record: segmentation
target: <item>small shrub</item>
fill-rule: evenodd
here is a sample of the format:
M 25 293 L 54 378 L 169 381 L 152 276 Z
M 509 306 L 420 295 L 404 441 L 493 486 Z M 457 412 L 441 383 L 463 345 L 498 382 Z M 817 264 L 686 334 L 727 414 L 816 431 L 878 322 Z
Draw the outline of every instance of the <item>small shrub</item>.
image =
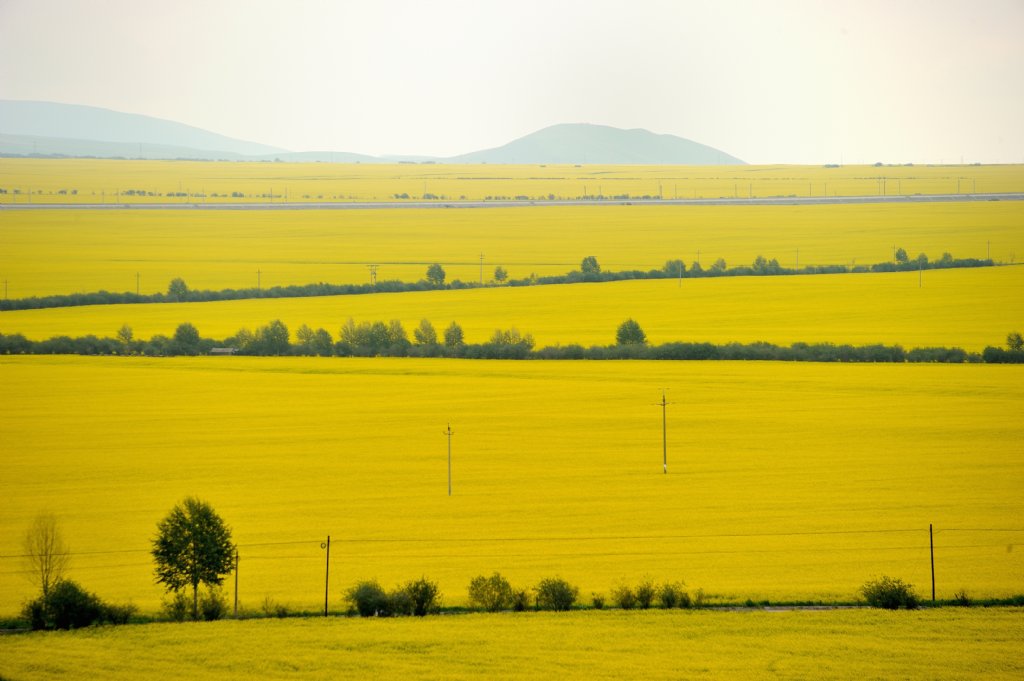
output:
M 705 602 L 705 594 L 703 589 L 698 589 L 695 593 L 692 600 L 692 607 L 698 609 L 704 606 Z
M 114 625 L 122 625 L 127 624 L 136 613 L 138 609 L 132 604 L 103 604 L 103 620 Z
M 414 605 L 412 596 L 406 588 L 402 587 L 398 587 L 392 591 L 387 596 L 387 603 L 385 607 L 378 611 L 377 615 L 383 617 L 390 616 L 405 616 L 412 615 L 414 610 Z
M 959 606 L 968 607 L 972 605 L 972 601 L 968 595 L 965 589 L 962 589 L 954 594 L 954 603 Z
M 665 583 L 658 592 L 658 596 L 661 606 L 666 609 L 671 609 L 677 607 L 686 607 L 681 604 L 683 596 L 688 597 L 681 583 Z
M 605 599 L 603 595 L 594 593 L 592 595 L 592 604 L 594 609 L 600 610 L 604 608 L 605 603 Z
M 213 621 L 218 620 L 224 617 L 227 611 L 227 602 L 220 589 L 210 589 L 199 597 L 199 615 L 206 621 Z
M 642 609 L 649 609 L 653 602 L 658 591 L 650 579 L 646 579 L 639 584 L 636 589 L 636 599 L 638 606 Z
M 685 590 L 681 590 L 678 595 L 678 607 L 682 609 L 688 609 L 694 607 L 694 602 L 691 598 L 689 593 Z
M 628 586 L 622 585 L 612 590 L 611 595 L 612 602 L 618 607 L 624 610 L 629 610 L 637 607 L 637 599 L 634 591 Z
M 425 577 L 418 580 L 410 582 L 403 589 L 406 593 L 411 603 L 411 614 L 420 617 L 438 612 L 440 608 L 440 591 L 437 584 L 429 581 Z
M 535 589 L 537 596 L 537 607 L 544 610 L 567 611 L 571 609 L 578 595 L 578 588 L 559 578 L 549 578 L 541 581 Z
M 883 576 L 879 579 L 866 582 L 860 590 L 868 604 L 874 607 L 894 610 L 899 608 L 914 609 L 918 608 L 918 598 L 911 585 L 904 582 L 900 579 Z
M 169 600 L 164 600 L 162 604 L 162 612 L 169 620 L 177 622 L 182 622 L 190 617 L 192 602 L 184 592 L 177 592 L 172 595 Z
M 500 573 L 496 572 L 491 577 L 480 575 L 474 578 L 471 582 L 468 590 L 470 603 L 475 605 L 488 612 L 495 612 L 507 609 L 513 606 L 513 590 L 509 582 Z
M 358 582 L 346 592 L 346 599 L 360 616 L 365 617 L 374 616 L 382 612 L 386 613 L 388 609 L 388 596 L 376 580 Z
M 530 598 L 529 593 L 525 590 L 516 590 L 513 592 L 512 603 L 512 609 L 516 612 L 522 612 L 526 610 L 530 607 Z
M 289 613 L 287 605 L 274 601 L 268 594 L 261 605 L 261 610 L 265 617 L 270 617 L 283 618 L 287 617 Z
M 33 629 L 74 629 L 89 626 L 102 620 L 104 613 L 104 606 L 98 597 L 86 591 L 78 584 L 69 580 L 61 580 L 54 585 L 45 596 L 41 596 L 25 605 L 23 613 Z

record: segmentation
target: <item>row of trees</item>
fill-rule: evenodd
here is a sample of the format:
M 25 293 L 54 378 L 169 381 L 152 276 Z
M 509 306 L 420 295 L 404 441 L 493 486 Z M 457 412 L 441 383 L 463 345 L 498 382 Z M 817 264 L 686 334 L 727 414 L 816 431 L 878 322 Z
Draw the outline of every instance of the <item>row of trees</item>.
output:
M 485 343 L 467 344 L 462 327 L 454 321 L 439 333 L 431 322 L 423 318 L 410 337 L 401 321 L 356 322 L 350 318 L 340 329 L 337 340 L 324 328 L 314 329 L 304 324 L 296 331 L 294 344 L 288 327 L 278 319 L 254 330 L 244 328 L 225 340 L 204 339 L 192 323 L 180 324 L 172 336 L 157 335 L 147 340 L 137 339 L 126 324 L 111 338 L 60 336 L 41 341 L 32 341 L 19 334 L 0 334 L 0 354 L 53 354 L 183 356 L 217 354 L 235 354 L 265 356 L 441 357 L 471 359 L 599 360 L 745 360 L 831 362 L 859 362 L 1024 363 L 1024 342 L 1017 331 L 1008 335 L 1005 348 L 986 347 L 982 353 L 969 353 L 957 347 L 932 347 L 905 349 L 901 346 L 877 344 L 862 346 L 825 343 L 794 343 L 786 347 L 765 342 L 725 344 L 678 342 L 650 345 L 638 322 L 629 318 L 617 327 L 614 345 L 585 347 L 577 344 L 547 346 L 536 350 L 533 337 L 514 328 L 496 329 Z
M 446 283 L 447 274 L 441 264 L 435 263 L 427 268 L 424 279 L 414 282 L 388 280 L 365 284 L 332 284 L 321 282 L 313 284 L 240 289 L 202 290 L 191 289 L 182 278 L 176 278 L 170 282 L 167 292 L 148 295 L 104 291 L 0 300 L 0 311 L 89 305 L 224 301 L 236 299 L 309 297 L 421 291 L 439 289 L 454 290 L 480 287 L 481 283 L 456 280 Z M 993 266 L 992 259 L 957 259 L 945 252 L 940 259 L 932 261 L 923 253 L 913 260 L 905 257 L 901 260 L 870 265 L 809 265 L 802 268 L 789 268 L 781 266 L 777 259 L 768 259 L 760 255 L 750 264 L 730 268 L 722 257 L 705 269 L 698 260 L 687 266 L 682 259 L 669 259 L 661 269 L 613 271 L 603 270 L 594 255 L 582 259 L 580 268 L 561 275 L 538 276 L 510 279 L 507 269 L 500 266 L 495 268 L 492 281 L 481 285 L 529 286 L 645 279 L 799 275 L 903 271 L 909 270 Z

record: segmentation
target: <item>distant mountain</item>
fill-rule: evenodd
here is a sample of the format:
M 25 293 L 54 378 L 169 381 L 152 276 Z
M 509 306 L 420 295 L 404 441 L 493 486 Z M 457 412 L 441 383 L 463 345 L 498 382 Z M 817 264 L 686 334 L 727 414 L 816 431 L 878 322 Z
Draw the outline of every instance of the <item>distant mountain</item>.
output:
M 700 165 L 744 164 L 742 160 L 717 149 L 673 135 L 657 134 L 641 129 L 626 130 L 607 126 L 587 124 L 561 124 L 548 127 L 499 147 L 445 159 L 452 163 L 596 164 L 677 164 Z
M 354 153 L 324 151 L 296 152 L 228 137 L 191 126 L 141 115 L 118 112 L 95 107 L 47 102 L 0 100 L 0 155 L 118 158 L 226 160 L 307 162 L 374 163 L 410 162 L 520 164 L 673 164 L 702 165 L 743 164 L 742 160 L 717 149 L 673 135 L 657 134 L 641 129 L 625 130 L 607 126 L 587 124 L 564 124 L 551 126 L 496 148 L 445 158 L 418 156 L 398 156 L 376 157 Z
M 104 153 L 102 144 L 93 147 L 97 153 L 87 155 L 149 157 L 138 151 L 139 144 L 144 151 L 147 145 L 224 153 L 246 156 L 277 154 L 287 150 L 265 145 L 231 138 L 195 127 L 143 115 L 123 113 L 95 107 L 47 102 L 0 100 L 0 132 L 6 136 L 33 137 L 37 148 L 42 138 L 113 143 L 129 146 L 117 149 L 115 153 Z M 76 154 L 63 151 L 41 152 L 37 153 Z M 213 159 L 225 156 L 213 154 Z M 136 146 L 134 153 L 129 147 Z

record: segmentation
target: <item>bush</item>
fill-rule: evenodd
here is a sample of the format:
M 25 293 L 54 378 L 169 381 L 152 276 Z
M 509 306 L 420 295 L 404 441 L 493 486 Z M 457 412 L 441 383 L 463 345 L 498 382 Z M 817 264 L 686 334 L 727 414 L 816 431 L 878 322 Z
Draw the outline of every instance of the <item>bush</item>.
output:
M 689 596 L 686 592 L 682 583 L 666 583 L 660 589 L 658 595 L 660 603 L 663 608 L 670 609 L 677 607 L 689 607 Z M 686 605 L 683 604 L 685 598 Z
M 491 577 L 480 575 L 474 578 L 471 582 L 468 590 L 470 603 L 475 605 L 486 611 L 493 612 L 509 609 L 513 604 L 513 590 L 509 582 L 496 571 Z
M 199 598 L 199 613 L 205 621 L 213 621 L 221 619 L 227 613 L 227 602 L 220 589 L 211 588 Z
M 411 604 L 411 614 L 420 617 L 440 611 L 440 592 L 437 584 L 429 581 L 424 577 L 419 580 L 409 582 L 403 589 Z
M 284 618 L 288 616 L 288 606 L 274 601 L 268 594 L 261 605 L 261 610 L 266 617 L 271 617 Z
M 516 590 L 513 592 L 512 605 L 513 612 L 522 612 L 526 610 L 530 607 L 530 602 L 529 593 L 525 590 Z
M 560 578 L 549 578 L 541 581 L 535 589 L 537 596 L 537 607 L 544 610 L 567 611 L 571 609 L 578 595 L 578 588 L 571 585 L 566 581 Z
M 635 592 L 629 587 L 624 584 L 612 590 L 611 597 L 613 603 L 618 607 L 624 610 L 629 610 L 637 607 L 637 600 Z
M 954 603 L 959 606 L 968 607 L 972 605 L 972 601 L 965 589 L 962 589 L 954 594 Z
M 880 579 L 866 582 L 861 588 L 861 592 L 868 604 L 874 607 L 895 610 L 901 607 L 908 609 L 917 609 L 919 602 L 918 598 L 911 585 L 904 582 L 900 579 L 894 579 L 883 575 Z
M 389 608 L 389 600 L 387 595 L 376 579 L 357 583 L 346 592 L 346 599 L 360 616 L 367 617 L 388 613 Z
M 180 622 L 184 621 L 190 617 L 192 604 L 189 598 L 182 592 L 177 592 L 168 600 L 163 601 L 162 606 L 163 614 L 169 619 L 176 622 Z
M 646 579 L 638 585 L 635 592 L 637 603 L 641 609 L 649 609 L 658 591 L 650 579 Z
M 49 629 L 74 629 L 89 626 L 102 620 L 104 613 L 104 605 L 97 596 L 85 590 L 75 582 L 68 580 L 61 580 L 52 587 L 47 594 L 27 603 L 23 610 L 24 615 L 34 630 Z
M 594 593 L 592 595 L 592 604 L 594 609 L 600 610 L 604 608 L 605 603 L 605 599 L 603 595 Z
M 122 625 L 127 624 L 137 611 L 136 605 L 128 604 L 104 604 L 102 620 L 113 625 Z

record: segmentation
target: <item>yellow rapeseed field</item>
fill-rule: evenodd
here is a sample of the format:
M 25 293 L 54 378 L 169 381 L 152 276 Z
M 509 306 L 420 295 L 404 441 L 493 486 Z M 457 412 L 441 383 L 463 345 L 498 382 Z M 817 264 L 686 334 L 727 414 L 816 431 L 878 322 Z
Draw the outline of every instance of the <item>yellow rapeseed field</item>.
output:
M 556 574 L 578 585 L 585 600 L 622 582 L 682 580 L 716 600 L 853 599 L 864 580 L 883 574 L 901 577 L 929 596 L 928 524 L 935 523 L 938 598 L 965 589 L 973 597 L 1020 594 L 1024 567 L 1020 404 L 1024 398 L 1024 368 L 987 365 L 844 365 L 718 362 L 526 362 L 309 358 L 177 358 L 0 357 L 0 419 L 5 464 L 0 484 L 0 613 L 12 613 L 34 592 L 19 563 L 20 538 L 35 513 L 56 512 L 74 554 L 69 575 L 107 600 L 133 600 L 144 612 L 156 611 L 161 597 L 147 550 L 158 520 L 188 494 L 208 500 L 230 524 L 240 548 L 240 600 L 253 610 L 266 598 L 311 611 L 323 605 L 325 556 L 320 543 L 332 536 L 330 608 L 342 611 L 342 590 L 359 579 L 376 577 L 388 586 L 424 575 L 439 582 L 447 605 L 463 604 L 471 577 L 498 570 L 524 589 Z M 668 393 L 668 475 L 662 474 L 662 390 Z M 447 496 L 446 424 L 453 428 L 453 496 Z
M 718 613 L 706 612 L 601 612 L 440 617 L 423 620 L 365 620 L 337 619 L 233 621 L 186 625 L 165 624 L 0 638 L 0 675 L 11 681 L 162 678 L 217 679 L 358 679 L 373 678 L 502 679 L 664 679 L 695 678 L 761 679 L 765 678 L 808 679 L 924 678 L 931 679 L 1019 679 L 1024 672 L 1018 646 L 1024 635 L 1024 617 L 1019 609 L 945 609 L 910 613 L 877 611 Z
M 449 281 L 490 282 L 496 266 L 503 266 L 513 279 L 564 273 L 579 268 L 582 258 L 593 254 L 605 270 L 657 269 L 676 257 L 708 267 L 721 257 L 731 266 L 750 265 L 758 255 L 777 259 L 784 267 L 891 262 L 895 247 L 902 247 L 913 257 L 922 252 L 936 260 L 946 251 L 959 258 L 992 258 L 1002 263 L 1024 259 L 1024 215 L 1020 202 L 814 206 L 595 206 L 468 209 L 238 211 L 169 210 L 161 211 L 90 210 L 0 211 L 0 275 L 9 298 L 94 291 L 166 292 L 170 280 L 181 276 L 192 289 L 254 288 L 320 282 L 369 283 L 369 264 L 376 264 L 378 280 L 421 281 L 430 263 L 442 263 Z
M 200 203 L 251 202 L 384 201 L 427 198 L 445 201 L 525 198 L 532 200 L 569 199 L 588 197 L 735 198 L 790 196 L 806 197 L 1021 192 L 1024 188 L 1024 165 L 855 166 L 832 167 L 779 165 L 759 166 L 485 165 L 286 163 L 150 161 L 80 159 L 7 159 L 0 159 L 0 203 L 96 203 L 119 204 L 165 202 Z
M 254 299 L 225 302 L 77 307 L 0 312 L 0 333 L 20 333 L 39 340 L 61 335 L 112 337 L 127 323 L 138 338 L 168 335 L 182 322 L 193 323 L 204 337 L 226 339 L 243 327 L 254 329 L 276 319 L 283 320 L 293 333 L 303 324 L 325 328 L 337 339 L 341 325 L 350 317 L 359 322 L 400 320 L 410 335 L 424 317 L 440 331 L 455 320 L 463 327 L 467 343 L 485 343 L 496 329 L 513 327 L 533 335 L 539 347 L 559 344 L 612 345 L 617 326 L 628 317 L 638 321 L 652 344 L 680 341 L 724 343 L 763 341 L 786 345 L 796 342 L 827 342 L 839 344 L 901 344 L 906 347 L 947 346 L 979 352 L 988 345 L 1002 346 L 1007 334 L 1024 325 L 1024 266 L 897 273 L 701 279 L 627 281 L 607 283 L 282 299 Z

